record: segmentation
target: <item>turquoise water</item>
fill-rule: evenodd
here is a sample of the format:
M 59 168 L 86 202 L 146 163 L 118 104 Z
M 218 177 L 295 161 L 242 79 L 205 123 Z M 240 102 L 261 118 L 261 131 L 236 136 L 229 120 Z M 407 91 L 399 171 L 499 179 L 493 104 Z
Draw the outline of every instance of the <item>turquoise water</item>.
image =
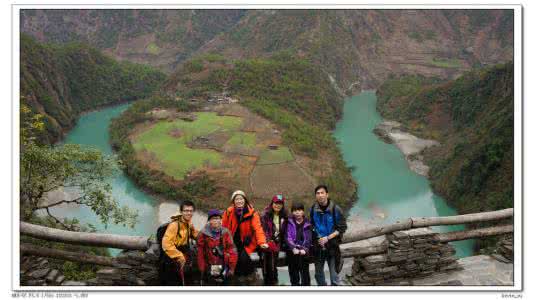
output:
M 429 181 L 425 177 L 421 176 L 410 170 L 404 156 L 396 146 L 382 142 L 372 131 L 382 120 L 376 109 L 376 96 L 374 92 L 365 91 L 358 95 L 347 99 L 344 105 L 344 115 L 342 120 L 338 122 L 334 134 L 339 143 L 344 158 L 349 166 L 354 166 L 353 177 L 359 184 L 358 194 L 359 200 L 351 210 L 352 214 L 374 223 L 390 223 L 413 216 L 448 216 L 457 214 L 443 199 L 432 192 Z M 458 257 L 471 256 L 474 242 L 471 240 L 454 242 Z M 443 232 L 463 229 L 463 226 L 440 226 L 432 228 L 436 231 Z
M 121 225 L 109 224 L 106 229 L 99 221 L 95 213 L 85 206 L 70 205 L 65 207 L 56 208 L 51 211 L 56 215 L 70 218 L 75 217 L 82 223 L 89 223 L 95 225 L 98 232 L 114 233 L 128 235 L 137 235 L 148 236 L 154 233 L 157 227 L 156 202 L 152 197 L 140 190 L 120 169 L 114 178 L 110 179 L 112 186 L 112 195 L 121 205 L 125 205 L 133 209 L 138 210 L 139 214 L 138 221 L 134 228 L 126 227 Z M 96 148 L 108 155 L 112 155 L 112 149 L 109 143 L 109 133 L 108 129 L 111 119 L 121 114 L 131 104 L 123 104 L 84 114 L 80 117 L 76 125 L 68 134 L 62 143 L 79 144 L 88 147 Z

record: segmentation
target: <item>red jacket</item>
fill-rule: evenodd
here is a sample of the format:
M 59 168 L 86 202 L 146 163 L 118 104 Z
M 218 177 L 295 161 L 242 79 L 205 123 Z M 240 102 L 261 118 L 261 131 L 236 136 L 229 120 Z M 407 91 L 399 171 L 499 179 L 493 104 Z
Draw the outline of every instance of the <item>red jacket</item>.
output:
M 197 241 L 198 251 L 198 255 L 197 257 L 199 270 L 204 273 L 207 269 L 208 265 L 223 265 L 228 268 L 234 273 L 237 262 L 237 252 L 230 233 L 228 229 L 221 227 L 221 235 L 215 237 L 213 236 L 208 223 L 198 235 Z M 222 240 L 223 245 L 222 249 L 223 253 L 223 258 L 213 253 L 212 250 L 220 245 Z
M 266 243 L 265 235 L 261 225 L 260 217 L 259 216 L 252 206 L 248 205 L 244 211 L 241 219 L 241 223 L 239 226 L 241 241 L 245 246 L 245 250 L 249 255 L 256 250 L 258 245 Z M 235 211 L 235 207 L 231 206 L 224 212 L 222 220 L 222 226 L 228 228 L 231 233 L 232 237 L 234 237 L 238 226 L 238 220 Z

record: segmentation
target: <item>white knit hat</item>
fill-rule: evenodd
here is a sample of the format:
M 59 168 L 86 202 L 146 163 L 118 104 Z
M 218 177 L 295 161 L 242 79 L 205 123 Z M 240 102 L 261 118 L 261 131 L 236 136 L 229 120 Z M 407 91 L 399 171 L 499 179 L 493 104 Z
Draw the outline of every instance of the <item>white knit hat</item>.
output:
M 244 200 L 248 202 L 247 198 L 244 192 L 240 190 L 235 190 L 237 191 L 234 191 L 231 197 L 231 199 L 232 203 L 237 195 L 241 195 L 241 196 L 246 199 Z

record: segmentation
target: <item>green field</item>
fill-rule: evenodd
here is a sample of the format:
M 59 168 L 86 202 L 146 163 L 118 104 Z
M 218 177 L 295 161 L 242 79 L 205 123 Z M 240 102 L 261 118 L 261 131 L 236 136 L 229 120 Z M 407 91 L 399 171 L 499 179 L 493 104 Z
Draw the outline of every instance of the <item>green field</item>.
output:
M 218 116 L 212 112 L 197 112 L 197 120 L 190 122 L 184 121 L 179 119 L 171 122 L 165 121 L 160 121 L 148 130 L 140 134 L 133 145 L 134 149 L 138 151 L 146 150 L 154 154 L 156 158 L 162 166 L 164 172 L 178 180 L 183 179 L 186 173 L 191 170 L 202 166 L 207 163 L 215 167 L 220 162 L 222 155 L 214 150 L 202 149 L 191 149 L 187 147 L 186 143 L 196 137 L 206 135 L 218 130 L 229 131 L 237 130 L 241 124 L 242 119 L 238 117 L 226 116 Z M 171 135 L 170 132 L 177 129 L 180 130 L 182 135 L 178 138 Z
M 293 156 L 288 147 L 279 147 L 279 149 L 277 150 L 267 150 L 263 151 L 260 155 L 260 157 L 257 162 L 257 165 L 262 165 L 282 163 L 283 163 L 295 160 Z
M 435 66 L 445 68 L 458 68 L 462 67 L 462 61 L 458 59 L 437 58 L 436 58 L 436 57 L 429 62 Z
M 233 146 L 238 145 L 242 145 L 248 148 L 252 148 L 256 146 L 256 135 L 255 133 L 245 132 L 237 132 L 227 141 L 227 145 Z
M 159 54 L 161 50 L 156 44 L 152 42 L 152 43 L 149 44 L 146 49 L 149 54 L 151 54 L 155 55 Z

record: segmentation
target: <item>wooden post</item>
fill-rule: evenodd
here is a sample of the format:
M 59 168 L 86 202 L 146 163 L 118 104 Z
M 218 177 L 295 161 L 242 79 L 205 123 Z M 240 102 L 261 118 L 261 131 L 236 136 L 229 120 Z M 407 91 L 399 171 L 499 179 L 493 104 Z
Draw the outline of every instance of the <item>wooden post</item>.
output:
M 388 243 L 383 243 L 380 245 L 365 247 L 353 247 L 341 249 L 341 256 L 344 258 L 348 257 L 361 256 L 366 256 L 370 255 L 379 254 L 386 252 L 388 247 Z
M 407 230 L 412 228 L 412 222 L 409 218 L 408 220 L 398 221 L 393 224 L 391 224 L 369 228 L 368 229 L 345 233 L 343 237 L 342 243 L 349 243 L 383 235 L 391 232 L 403 230 Z
M 49 241 L 53 241 L 80 245 L 104 247 L 134 250 L 148 250 L 148 237 L 138 236 L 129 236 L 113 234 L 92 233 L 84 232 L 76 232 L 63 230 L 22 222 L 20 224 L 20 234 Z
M 77 262 L 107 266 L 115 266 L 115 260 L 111 257 L 99 256 L 78 252 L 72 252 L 68 251 L 42 247 L 29 244 L 25 243 L 20 244 L 20 249 L 21 255 L 24 254 L 33 255 L 41 257 L 47 257 Z
M 413 228 L 433 226 L 444 225 L 451 225 L 471 223 L 509 218 L 509 217 L 513 217 L 513 208 L 504 209 L 502 210 L 462 215 L 442 217 L 414 217 L 410 219 L 413 221 Z
M 513 232 L 513 225 L 502 225 L 500 226 L 490 227 L 478 229 L 459 231 L 450 232 L 446 233 L 440 233 L 436 235 L 436 240 L 443 243 L 446 242 L 456 241 L 477 238 L 491 236 L 499 235 Z

